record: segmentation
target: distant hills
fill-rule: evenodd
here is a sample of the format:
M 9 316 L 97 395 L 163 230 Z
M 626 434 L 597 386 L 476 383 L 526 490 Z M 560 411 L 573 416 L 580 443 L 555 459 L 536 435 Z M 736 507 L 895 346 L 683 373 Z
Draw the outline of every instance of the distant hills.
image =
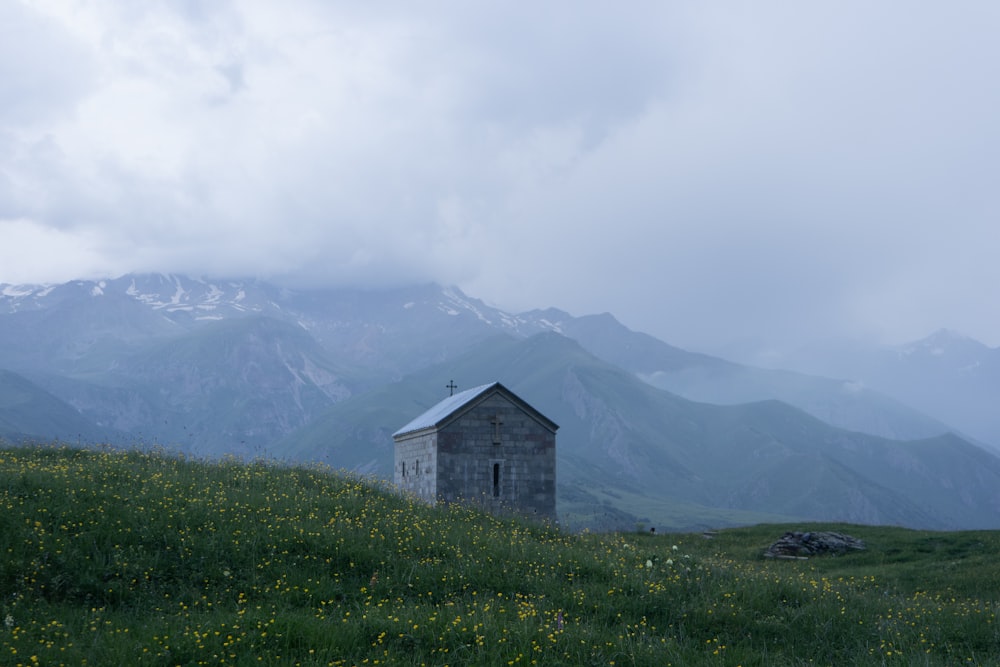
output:
M 942 329 L 921 340 L 897 346 L 874 346 L 840 341 L 820 346 L 805 347 L 776 360 L 786 367 L 813 374 L 850 378 L 854 384 L 887 394 L 922 412 L 960 429 L 963 434 L 994 446 L 1000 446 L 1000 349 L 989 347 L 967 336 L 950 330 Z
M 287 438 L 279 448 L 306 459 L 321 459 L 386 476 L 391 472 L 392 439 L 385 424 L 398 424 L 439 400 L 434 380 L 447 376 L 468 387 L 478 377 L 495 377 L 537 406 L 560 425 L 558 457 L 562 512 L 582 524 L 598 528 L 628 522 L 691 529 L 737 523 L 804 518 L 945 528 L 957 521 L 968 527 L 994 525 L 1000 505 L 1000 459 L 956 437 L 945 435 L 907 443 L 835 428 L 777 400 L 726 407 L 692 402 L 644 383 L 630 373 L 601 360 L 561 334 L 544 333 L 523 340 L 510 337 L 489 340 L 464 355 L 334 406 L 320 420 Z M 651 508 L 685 507 L 684 517 Z M 338 432 L 336 425 L 351 422 L 353 430 Z M 982 501 L 964 502 L 962 493 Z
M 314 461 L 388 477 L 392 463 L 392 431 L 444 396 L 450 379 L 464 388 L 499 379 L 559 424 L 559 507 L 562 520 L 572 527 L 634 528 L 637 523 L 684 529 L 782 520 L 817 519 L 941 528 L 1000 527 L 1000 458 L 951 432 L 983 432 L 974 416 L 946 426 L 940 410 L 918 410 L 898 392 L 875 390 L 924 382 L 917 370 L 892 384 L 889 366 L 878 383 L 843 374 L 838 379 L 748 366 L 683 350 L 620 325 L 610 314 L 575 317 L 555 309 L 511 315 L 453 289 L 430 285 L 381 290 L 291 290 L 258 281 L 209 281 L 171 275 L 129 275 L 113 280 L 46 286 L 0 286 L 0 429 L 0 436 L 124 444 L 157 443 L 202 456 L 266 456 L 295 461 Z M 941 369 L 928 362 L 910 367 L 940 378 Z
M 575 318 L 557 309 L 527 313 L 532 319 L 550 324 L 552 328 L 575 340 L 597 356 L 635 374 L 650 384 L 694 400 L 727 405 L 771 399 L 787 402 L 832 425 L 896 439 L 922 438 L 947 432 L 950 427 L 883 394 L 855 382 L 786 371 L 757 368 L 679 349 L 646 334 L 631 331 L 608 314 Z
M 0 370 L 0 435 L 16 440 L 37 437 L 60 440 L 69 443 L 90 443 L 108 439 L 113 433 L 100 427 L 80 414 L 76 409 L 22 376 L 6 370 Z

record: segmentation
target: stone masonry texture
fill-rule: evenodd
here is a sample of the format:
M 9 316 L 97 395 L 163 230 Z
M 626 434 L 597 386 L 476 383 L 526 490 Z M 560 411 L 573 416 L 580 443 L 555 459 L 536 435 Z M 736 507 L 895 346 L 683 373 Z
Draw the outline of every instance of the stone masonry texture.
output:
M 505 394 L 506 390 L 487 392 L 470 406 L 457 410 L 454 418 L 446 421 L 440 427 L 397 436 L 394 479 L 397 486 L 433 504 L 437 502 L 470 502 L 498 514 L 511 512 L 547 520 L 556 521 L 556 486 L 555 431 L 538 420 Z

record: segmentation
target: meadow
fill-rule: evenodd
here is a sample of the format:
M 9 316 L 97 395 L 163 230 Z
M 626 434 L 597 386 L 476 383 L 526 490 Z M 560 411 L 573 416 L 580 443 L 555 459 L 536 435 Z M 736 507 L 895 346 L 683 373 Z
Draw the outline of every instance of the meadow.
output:
M 269 462 L 203 462 L 167 454 L 47 447 L 0 448 L 0 665 L 306 665 L 1000 665 L 1000 532 L 938 533 L 863 526 L 765 525 L 700 534 L 574 534 L 520 520 L 493 518 L 463 507 L 431 508 L 395 493 L 383 483 L 319 468 L 284 466 Z M 800 561 L 768 560 L 761 556 L 767 545 L 791 528 L 840 530 L 867 541 L 867 551 Z

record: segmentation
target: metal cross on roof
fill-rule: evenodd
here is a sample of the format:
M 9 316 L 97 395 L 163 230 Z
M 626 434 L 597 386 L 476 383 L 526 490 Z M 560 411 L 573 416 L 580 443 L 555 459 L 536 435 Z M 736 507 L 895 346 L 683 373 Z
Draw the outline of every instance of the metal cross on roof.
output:
M 458 388 L 456 386 L 453 380 L 450 380 L 448 385 L 445 386 L 450 390 L 450 396 L 454 396 L 454 389 Z

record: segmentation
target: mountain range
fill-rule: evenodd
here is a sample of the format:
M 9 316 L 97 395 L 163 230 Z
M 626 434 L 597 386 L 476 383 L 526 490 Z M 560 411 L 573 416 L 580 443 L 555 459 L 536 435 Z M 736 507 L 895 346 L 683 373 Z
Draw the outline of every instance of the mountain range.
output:
M 941 421 L 959 428 L 965 436 L 990 445 L 1000 444 L 1000 359 L 1000 349 L 989 347 L 959 332 L 942 329 L 921 340 L 898 345 L 879 346 L 849 341 L 838 341 L 806 346 L 767 361 L 805 373 L 849 377 L 857 385 L 890 395 L 910 406 Z M 745 358 L 763 358 L 751 352 Z
M 559 519 L 570 528 L 621 529 L 641 524 L 676 529 L 804 519 L 886 523 L 928 528 L 1000 528 L 1000 463 L 976 408 L 966 414 L 932 405 L 930 389 L 916 402 L 911 386 L 940 378 L 939 362 L 950 354 L 940 337 L 914 344 L 903 368 L 884 366 L 878 382 L 843 372 L 839 377 L 754 367 L 680 349 L 620 324 L 610 313 L 575 317 L 556 309 L 510 314 L 454 289 L 431 284 L 391 289 L 289 289 L 259 281 L 221 281 L 157 274 L 47 286 L 0 285 L 0 437 L 124 445 L 159 444 L 196 456 L 260 456 L 295 462 L 318 462 L 388 478 L 392 464 L 392 432 L 443 397 L 451 380 L 466 388 L 498 379 L 562 426 L 558 435 Z M 967 385 L 986 395 L 1000 386 L 989 348 L 969 346 L 960 362 L 976 370 L 976 384 L 953 382 L 946 403 L 959 402 Z

